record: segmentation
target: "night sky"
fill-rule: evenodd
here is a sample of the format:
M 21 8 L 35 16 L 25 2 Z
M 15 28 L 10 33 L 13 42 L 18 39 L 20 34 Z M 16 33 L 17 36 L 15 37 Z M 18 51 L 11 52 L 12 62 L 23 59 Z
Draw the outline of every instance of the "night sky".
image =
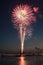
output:
M 32 24 L 33 30 L 32 36 L 29 40 L 25 40 L 25 49 L 32 49 L 36 47 L 41 48 L 43 48 L 43 0 L 0 0 L 0 49 L 5 50 L 15 50 L 16 48 L 16 50 L 20 49 L 20 42 L 18 30 L 14 28 L 11 18 L 11 12 L 13 8 L 14 7 L 18 4 L 23 4 L 21 3 L 25 4 L 25 3 L 33 7 L 35 6 L 39 7 L 39 9 L 38 13 L 34 13 L 36 14 L 36 19 L 37 17 L 36 23 L 34 23 Z

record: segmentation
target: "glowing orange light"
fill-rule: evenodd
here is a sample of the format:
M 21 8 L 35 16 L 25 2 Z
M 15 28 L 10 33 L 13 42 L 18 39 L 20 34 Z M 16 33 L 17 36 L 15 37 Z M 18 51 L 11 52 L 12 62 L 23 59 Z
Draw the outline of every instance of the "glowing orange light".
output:
M 20 57 L 19 65 L 26 65 L 26 60 L 25 62 L 24 57 Z

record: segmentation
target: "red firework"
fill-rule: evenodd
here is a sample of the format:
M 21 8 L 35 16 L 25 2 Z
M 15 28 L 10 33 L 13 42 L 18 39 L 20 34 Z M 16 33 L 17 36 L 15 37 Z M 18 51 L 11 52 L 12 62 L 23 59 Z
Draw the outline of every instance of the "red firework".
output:
M 19 24 L 17 25 L 21 24 L 24 25 L 28 25 L 33 21 L 35 21 L 35 17 L 33 11 L 31 7 L 27 5 L 18 5 L 13 9 L 12 14 L 12 19 L 14 24 Z

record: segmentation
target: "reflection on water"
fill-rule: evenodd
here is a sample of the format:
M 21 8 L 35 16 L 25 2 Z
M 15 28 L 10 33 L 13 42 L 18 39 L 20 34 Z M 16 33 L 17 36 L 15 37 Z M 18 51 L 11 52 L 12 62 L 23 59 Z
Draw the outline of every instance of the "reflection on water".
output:
M 26 57 L 22 56 L 20 57 L 0 57 L 0 65 L 43 65 L 43 56 L 24 56 Z
M 22 56 L 20 57 L 19 58 L 18 65 L 43 65 L 43 56 L 33 56 L 27 57 L 29 56 L 26 57 Z
M 26 58 L 22 56 L 18 59 L 21 59 L 19 61 L 19 65 L 27 65 L 27 63 L 25 59 Z

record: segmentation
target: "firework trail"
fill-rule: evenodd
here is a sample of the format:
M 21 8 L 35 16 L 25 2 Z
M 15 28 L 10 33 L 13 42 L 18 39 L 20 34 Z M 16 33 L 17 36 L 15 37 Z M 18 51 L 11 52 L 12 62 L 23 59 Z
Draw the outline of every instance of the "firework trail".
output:
M 22 40 L 21 48 L 21 52 L 23 52 L 24 48 L 24 44 L 25 36 L 26 33 L 25 28 L 24 28 Z
M 15 25 L 16 24 L 18 26 L 20 34 L 21 47 L 21 53 L 23 53 L 24 46 L 24 42 L 27 32 L 26 34 L 28 24 L 30 27 L 31 22 L 36 20 L 35 16 L 31 7 L 27 5 L 25 5 L 21 4 L 23 5 L 18 5 L 14 8 L 12 12 L 12 16 L 13 24 Z M 29 28 L 29 36 L 32 36 L 30 35 L 31 33 L 30 32 L 31 30 Z

